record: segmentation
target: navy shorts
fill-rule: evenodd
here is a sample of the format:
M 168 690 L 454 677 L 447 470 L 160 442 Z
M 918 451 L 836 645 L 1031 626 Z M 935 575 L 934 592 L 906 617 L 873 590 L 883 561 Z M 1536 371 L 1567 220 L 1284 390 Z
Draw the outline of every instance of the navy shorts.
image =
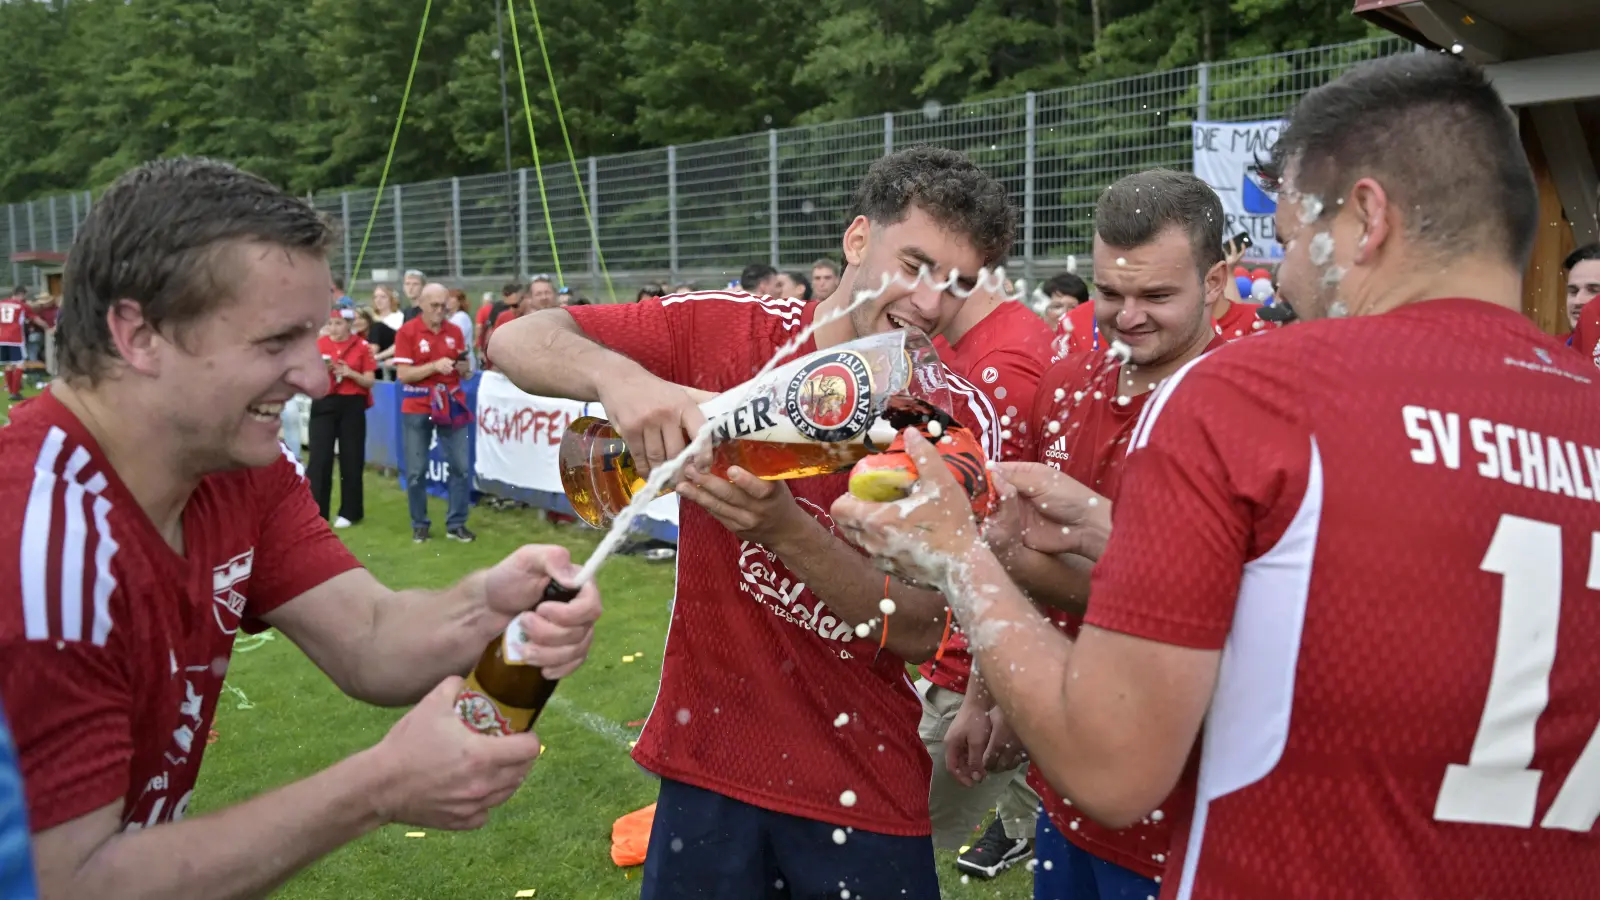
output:
M 907 837 L 844 829 L 844 843 L 835 842 L 836 825 L 770 811 L 703 789 L 663 778 L 647 852 L 641 900 L 839 900 L 842 896 L 854 900 L 936 900 L 940 897 L 931 836 Z
M 25 351 L 23 345 L 6 344 L 0 344 L 0 365 L 22 363 L 25 359 Z
M 1034 900 L 1152 900 L 1160 895 L 1160 885 L 1136 872 L 1095 856 L 1071 843 L 1056 828 L 1041 807 L 1036 826 L 1034 881 Z

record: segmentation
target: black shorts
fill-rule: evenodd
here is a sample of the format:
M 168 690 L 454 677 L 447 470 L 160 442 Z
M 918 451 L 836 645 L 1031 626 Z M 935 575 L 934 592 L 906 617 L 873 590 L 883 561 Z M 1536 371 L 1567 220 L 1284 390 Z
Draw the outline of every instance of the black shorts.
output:
M 17 344 L 0 344 L 0 365 L 5 365 L 22 363 L 25 359 L 25 350 L 23 345 Z

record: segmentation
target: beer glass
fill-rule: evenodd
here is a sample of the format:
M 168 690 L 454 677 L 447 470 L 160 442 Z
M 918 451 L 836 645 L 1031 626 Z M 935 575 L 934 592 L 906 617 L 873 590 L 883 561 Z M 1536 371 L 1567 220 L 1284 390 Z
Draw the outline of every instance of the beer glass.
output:
M 819 351 L 777 367 L 752 385 L 748 382 L 709 400 L 699 406 L 713 428 L 711 473 L 724 477 L 733 465 L 769 481 L 843 472 L 865 456 L 885 450 L 900 430 L 937 421 L 946 427 L 958 424 L 948 411 L 953 408 L 941 361 L 925 334 L 918 329 L 906 328 L 864 337 Z M 587 415 L 570 423 L 559 450 L 560 475 L 565 493 L 578 516 L 591 525 L 604 528 L 622 511 L 646 482 L 637 472 L 631 452 L 608 421 Z

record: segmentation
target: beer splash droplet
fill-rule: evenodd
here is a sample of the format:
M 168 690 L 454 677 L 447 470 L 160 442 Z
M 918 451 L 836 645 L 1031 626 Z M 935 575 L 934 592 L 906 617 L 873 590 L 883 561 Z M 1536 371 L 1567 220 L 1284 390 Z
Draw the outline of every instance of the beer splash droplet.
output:
M 680 708 L 676 714 L 676 719 L 680 725 L 687 725 L 691 717 L 690 711 L 686 708 Z
M 885 597 L 879 601 L 879 610 L 886 616 L 894 614 L 896 609 L 895 602 L 890 598 Z
M 833 832 L 833 841 L 839 845 L 843 845 L 847 841 L 847 836 L 843 828 L 836 828 Z
M 670 847 L 673 852 L 681 852 L 683 848 L 683 842 L 681 838 L 675 837 L 670 841 Z
M 848 807 L 852 807 L 856 804 L 857 797 L 854 791 L 846 789 L 840 796 L 839 801 L 842 806 Z
M 833 723 L 835 727 L 842 727 L 847 724 L 848 724 L 850 717 L 848 713 L 840 713 Z
M 943 432 L 943 427 L 941 422 L 934 420 L 929 422 L 928 429 L 930 435 L 935 438 L 939 438 Z
M 864 622 L 859 624 L 855 627 L 855 632 L 858 638 L 865 638 L 871 633 L 871 627 L 868 623 Z
M 1053 434 L 1060 432 L 1061 425 L 1059 421 L 1052 420 L 1047 425 L 1047 430 Z

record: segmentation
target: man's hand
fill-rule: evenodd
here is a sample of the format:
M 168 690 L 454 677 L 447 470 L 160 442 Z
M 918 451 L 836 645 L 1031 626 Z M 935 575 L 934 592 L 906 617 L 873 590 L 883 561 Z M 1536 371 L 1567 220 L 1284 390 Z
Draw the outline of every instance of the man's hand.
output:
M 491 809 L 507 801 L 517 791 L 540 752 L 539 738 L 531 732 L 492 737 L 471 731 L 459 718 L 454 704 L 464 679 L 453 676 L 444 680 L 390 730 L 372 752 L 375 764 L 388 769 L 382 792 L 373 798 L 383 816 L 392 821 L 437 829 L 470 830 L 483 826 Z
M 526 663 L 539 667 L 548 678 L 562 678 L 578 669 L 585 660 L 592 640 L 594 625 L 603 611 L 598 590 L 592 580 L 584 584 L 571 601 L 539 603 L 551 578 L 570 588 L 580 569 L 572 564 L 568 550 L 561 546 L 530 545 L 520 548 L 487 572 L 484 581 L 485 601 L 490 610 L 509 619 L 518 615 L 529 642 L 517 647 Z
M 689 390 L 654 376 L 637 368 L 634 376 L 605 382 L 600 391 L 599 399 L 609 419 L 632 453 L 638 473 L 643 477 L 683 450 L 706 421 Z M 709 459 L 701 459 L 702 466 L 709 469 Z
M 694 465 L 686 466 L 677 489 L 680 496 L 701 506 L 726 528 L 742 539 L 753 541 L 775 551 L 784 546 L 786 538 L 808 525 L 813 519 L 796 504 L 787 485 L 781 480 L 762 480 L 738 467 L 730 468 L 726 480 L 703 472 Z
M 1006 721 L 1002 709 L 998 705 L 990 709 L 988 714 L 991 724 L 989 741 L 983 756 L 985 767 L 990 772 L 1009 771 L 1028 759 L 1027 753 L 1020 740 Z
M 1048 554 L 1073 553 L 1096 561 L 1103 551 L 1111 529 L 1111 502 L 1070 477 L 1046 465 L 1034 463 L 1000 463 L 1001 475 L 1023 502 L 1021 511 L 1022 541 L 1029 548 Z
M 454 362 L 447 358 L 440 358 L 433 361 L 431 366 L 435 373 L 442 375 L 450 373 L 454 366 Z
M 968 498 L 931 443 L 912 428 L 905 433 L 906 450 L 915 462 L 918 477 L 910 497 L 887 503 L 871 503 L 846 494 L 834 502 L 831 512 L 834 522 L 843 528 L 851 540 L 896 574 L 913 583 L 941 588 L 951 566 L 983 543 Z
M 971 787 L 984 779 L 986 770 L 985 759 L 991 740 L 993 721 L 986 710 L 968 694 L 963 700 L 945 735 L 945 765 L 949 773 L 964 786 Z

